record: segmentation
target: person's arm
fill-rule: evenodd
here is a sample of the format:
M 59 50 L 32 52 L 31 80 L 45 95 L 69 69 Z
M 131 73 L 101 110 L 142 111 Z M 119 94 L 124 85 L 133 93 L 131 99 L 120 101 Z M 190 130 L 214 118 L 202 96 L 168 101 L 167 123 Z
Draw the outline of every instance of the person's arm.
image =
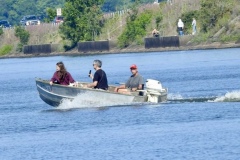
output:
M 97 86 L 98 82 L 99 81 L 94 81 L 94 82 L 87 85 L 87 87 L 92 88 Z
M 116 87 L 114 91 L 117 92 L 118 92 L 119 89 L 127 89 L 125 88 L 129 87 L 130 83 L 130 77 L 127 82 L 125 84 L 118 87 Z
M 122 85 L 118 87 L 115 88 L 115 92 L 118 92 L 119 89 L 125 89 L 126 88 L 125 84 L 123 85 Z
M 99 75 L 96 71 L 93 77 L 91 73 L 90 75 L 90 79 L 91 77 L 93 79 L 93 83 L 88 84 L 87 87 L 91 88 L 96 87 L 98 83 Z
M 57 81 L 57 73 L 56 71 L 53 75 L 53 76 L 50 81 L 50 85 L 53 85 L 53 82 L 56 81 Z
M 89 76 L 93 81 L 93 75 L 91 74 L 89 74 Z

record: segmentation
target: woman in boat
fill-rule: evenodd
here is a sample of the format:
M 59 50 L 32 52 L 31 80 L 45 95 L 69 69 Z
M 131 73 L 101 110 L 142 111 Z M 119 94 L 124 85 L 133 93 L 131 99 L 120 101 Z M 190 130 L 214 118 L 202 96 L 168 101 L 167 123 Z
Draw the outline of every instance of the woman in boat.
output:
M 62 85 L 69 85 L 70 83 L 74 83 L 75 81 L 72 77 L 70 73 L 68 72 L 67 71 L 63 63 L 64 62 L 58 62 L 56 65 L 56 71 L 51 79 L 50 84 L 51 86 L 54 83 Z

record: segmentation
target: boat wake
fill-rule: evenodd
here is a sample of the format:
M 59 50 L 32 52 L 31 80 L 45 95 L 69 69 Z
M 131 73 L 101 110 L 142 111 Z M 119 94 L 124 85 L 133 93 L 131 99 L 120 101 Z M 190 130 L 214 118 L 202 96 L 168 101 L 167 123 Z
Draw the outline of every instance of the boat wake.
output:
M 215 100 L 217 97 L 183 97 L 182 95 L 178 94 L 169 94 L 168 99 L 169 102 L 176 103 L 186 103 L 201 102 L 207 102 Z
M 77 96 L 72 100 L 68 99 L 64 99 L 61 103 L 56 109 L 65 110 L 81 108 L 102 108 L 106 107 L 124 105 L 129 105 L 125 103 L 116 99 L 110 98 L 112 97 L 107 97 L 99 95 L 99 93 L 82 93 Z
M 230 92 L 227 92 L 224 96 L 220 96 L 213 100 L 213 102 L 240 102 L 240 91 L 234 91 Z
M 240 91 L 230 91 L 232 92 L 228 92 L 224 95 L 222 96 L 217 96 L 201 97 L 187 97 L 189 98 L 184 97 L 180 94 L 169 94 L 168 99 L 169 102 L 178 103 L 183 103 L 200 102 L 240 102 Z
M 104 108 L 114 106 L 136 105 L 140 105 L 136 103 L 134 103 L 128 104 L 122 101 L 110 97 L 106 97 L 102 96 L 97 93 L 82 93 L 84 94 L 79 94 L 77 97 L 72 100 L 68 99 L 64 99 L 61 103 L 56 109 L 62 110 L 66 110 L 84 108 Z M 196 97 L 184 97 L 180 94 L 169 94 L 168 97 L 168 102 L 173 103 L 184 103 L 205 102 L 232 102 L 240 102 L 240 89 L 239 91 L 235 91 L 229 92 L 222 96 Z

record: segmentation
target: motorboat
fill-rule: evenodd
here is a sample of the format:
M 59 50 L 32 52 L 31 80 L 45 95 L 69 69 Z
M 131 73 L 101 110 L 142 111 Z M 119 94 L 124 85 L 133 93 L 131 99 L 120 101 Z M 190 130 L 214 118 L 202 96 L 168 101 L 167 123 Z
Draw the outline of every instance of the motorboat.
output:
M 132 92 L 128 93 L 129 94 L 123 93 L 119 93 L 114 91 L 116 87 L 117 86 L 110 85 L 108 89 L 109 90 L 95 89 L 86 87 L 88 83 L 84 82 L 75 82 L 75 84 L 66 86 L 67 85 L 62 85 L 56 84 L 50 85 L 49 80 L 44 80 L 40 78 L 36 78 L 36 86 L 39 93 L 40 98 L 46 103 L 51 106 L 58 107 L 64 99 L 74 100 L 76 97 L 86 93 L 90 96 L 94 96 L 91 98 L 95 98 L 96 94 L 99 98 L 104 98 L 107 100 L 105 101 L 113 99 L 124 103 L 124 104 L 128 104 L 137 102 L 141 103 L 145 102 L 158 103 L 163 102 L 167 100 L 167 96 L 168 90 L 167 88 L 163 88 L 161 82 L 156 80 L 151 79 L 147 79 L 146 83 L 145 84 L 145 89 Z

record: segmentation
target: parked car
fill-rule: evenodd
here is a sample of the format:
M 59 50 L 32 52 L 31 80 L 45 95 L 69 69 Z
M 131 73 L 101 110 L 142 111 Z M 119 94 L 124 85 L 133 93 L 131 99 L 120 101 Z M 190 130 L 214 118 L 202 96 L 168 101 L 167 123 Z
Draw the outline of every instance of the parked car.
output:
M 0 27 L 5 28 L 11 28 L 11 26 L 7 20 L 1 20 L 0 23 Z
M 28 16 L 24 16 L 22 20 L 20 22 L 21 25 L 27 25 L 25 26 L 32 25 L 40 25 L 40 21 L 37 16 L 33 15 L 26 15 Z
M 53 21 L 53 23 L 63 23 L 63 16 L 56 16 Z

